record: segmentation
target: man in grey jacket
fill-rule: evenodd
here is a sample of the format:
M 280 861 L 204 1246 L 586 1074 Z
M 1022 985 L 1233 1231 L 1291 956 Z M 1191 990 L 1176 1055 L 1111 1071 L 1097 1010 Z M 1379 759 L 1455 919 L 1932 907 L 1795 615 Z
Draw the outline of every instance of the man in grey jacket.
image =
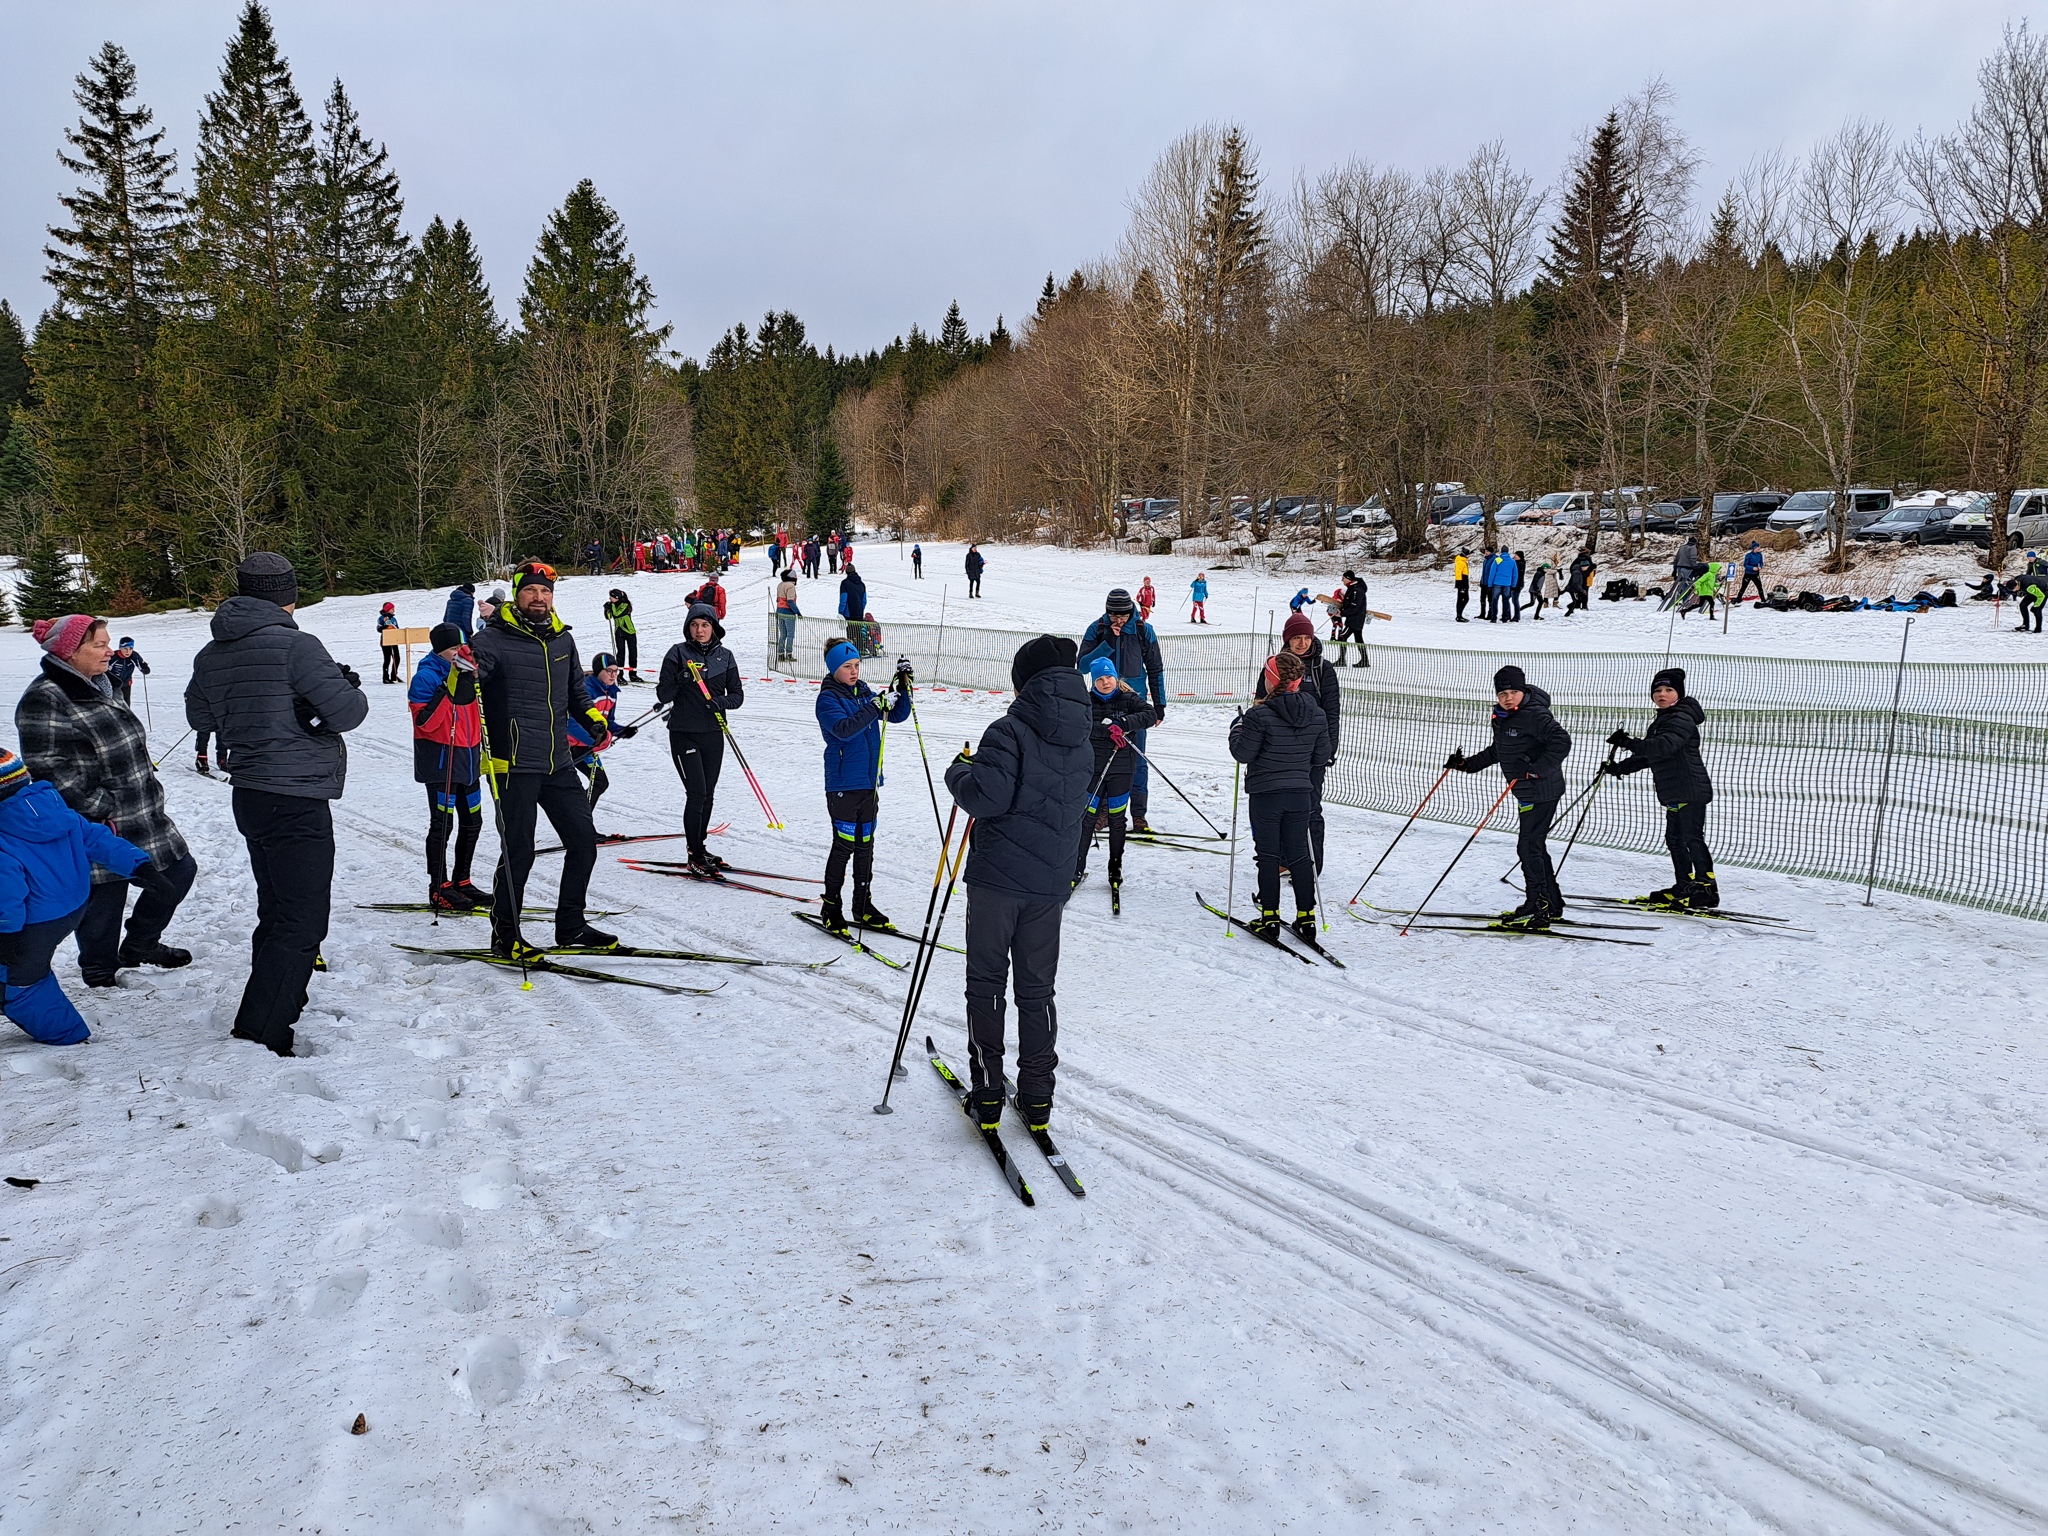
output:
M 258 921 L 252 937 L 252 964 L 232 1033 L 284 1056 L 292 1054 L 295 1024 L 307 1000 L 307 986 L 328 927 L 335 850 L 330 802 L 343 794 L 347 755 L 340 735 L 362 723 L 369 707 L 355 672 L 333 660 L 320 640 L 295 626 L 297 584 L 292 565 L 278 554 L 259 551 L 236 567 L 238 594 L 222 602 L 211 621 L 212 640 L 196 655 L 186 695 L 187 722 L 198 731 L 216 733 L 229 760 L 236 825 L 246 841 L 258 896 Z

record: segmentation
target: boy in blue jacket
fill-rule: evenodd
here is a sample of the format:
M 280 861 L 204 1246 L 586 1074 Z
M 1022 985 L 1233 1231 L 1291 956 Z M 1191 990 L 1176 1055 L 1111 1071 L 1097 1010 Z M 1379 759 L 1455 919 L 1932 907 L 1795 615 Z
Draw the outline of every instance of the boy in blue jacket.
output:
M 860 680 L 860 655 L 852 643 L 837 640 L 826 651 L 827 676 L 822 682 L 814 713 L 824 739 L 825 792 L 834 839 L 826 866 L 821 914 L 826 929 L 845 936 L 849 931 L 840 895 L 849 858 L 854 870 L 854 923 L 865 928 L 884 929 L 893 926 L 872 901 L 873 839 L 878 812 L 878 791 L 882 782 L 883 722 L 899 723 L 910 716 L 912 673 L 909 663 L 901 661 L 888 689 L 878 695 Z
M 31 781 L 26 765 L 13 753 L 0 748 L 0 1010 L 41 1044 L 81 1044 L 89 1038 L 87 1026 L 56 980 L 50 965 L 57 946 L 78 927 L 91 894 L 90 867 L 94 862 L 172 901 L 181 894 L 141 849 L 73 811 L 51 784 Z

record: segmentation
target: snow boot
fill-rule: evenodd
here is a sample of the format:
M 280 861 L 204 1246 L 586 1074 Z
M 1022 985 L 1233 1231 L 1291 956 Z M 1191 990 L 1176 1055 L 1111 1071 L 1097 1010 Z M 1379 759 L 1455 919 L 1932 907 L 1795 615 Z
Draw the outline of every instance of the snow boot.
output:
M 993 1132 L 999 1129 L 1001 1113 L 1003 1106 L 1003 1095 L 999 1089 L 975 1089 L 967 1095 L 964 1106 L 965 1112 L 985 1132 Z
M 123 967 L 150 966 L 167 969 L 178 968 L 190 964 L 192 956 L 189 951 L 153 941 L 140 944 L 124 942 L 118 951 L 118 964 Z
M 1693 880 L 1686 889 L 1680 904 L 1696 910 L 1715 910 L 1720 904 L 1717 881 L 1714 873 L 1710 872 Z
M 875 906 L 868 887 L 856 886 L 853 908 L 855 924 L 863 928 L 880 929 L 893 928 L 893 922 Z
M 1305 944 L 1316 946 L 1317 919 L 1313 909 L 1298 912 L 1290 927 L 1292 933 Z
M 1025 1122 L 1027 1129 L 1033 1132 L 1040 1132 L 1048 1130 L 1052 1101 L 1051 1096 L 1037 1097 L 1027 1097 L 1020 1093 L 1015 1099 L 1015 1106 Z
M 618 937 L 586 924 L 572 933 L 558 932 L 556 938 L 557 947 L 585 950 L 604 950 L 616 947 L 619 942 Z
M 438 911 L 465 912 L 472 910 L 472 904 L 461 895 L 453 884 L 445 883 L 429 887 L 428 904 Z
M 841 898 L 835 893 L 822 898 L 820 916 L 821 924 L 827 931 L 840 936 L 849 936 L 850 932 L 844 913 Z
M 1281 926 L 1277 909 L 1263 909 L 1258 917 L 1248 925 L 1249 931 L 1256 936 L 1269 939 L 1276 939 Z

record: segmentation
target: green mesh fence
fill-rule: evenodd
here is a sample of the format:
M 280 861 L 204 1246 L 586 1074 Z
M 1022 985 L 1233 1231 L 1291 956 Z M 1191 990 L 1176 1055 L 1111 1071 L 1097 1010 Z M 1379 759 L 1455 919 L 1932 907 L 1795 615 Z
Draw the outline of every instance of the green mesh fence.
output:
M 2037 919 L 2048 919 L 2048 664 L 1896 663 L 1673 653 L 1707 714 L 1702 748 L 1717 791 L 1706 828 L 1717 862 L 1864 884 Z M 1617 725 L 1640 735 L 1652 717 L 1648 680 L 1667 660 L 1661 652 L 1495 653 L 1372 645 L 1370 667 L 1343 669 L 1343 747 L 1324 787 L 1330 801 L 1406 817 L 1436 782 L 1452 749 L 1472 752 L 1488 743 L 1493 672 L 1512 659 L 1545 691 L 1576 744 L 1565 770 L 1572 795 L 1589 784 Z M 910 659 L 922 681 L 1007 692 L 1009 660 L 1029 633 L 921 625 L 885 625 L 876 654 Z M 1244 701 L 1266 649 L 1265 636 L 1225 633 L 1160 639 L 1167 694 L 1188 702 Z M 1663 850 L 1663 817 L 1645 773 L 1603 784 L 1587 803 L 1582 842 L 1655 854 Z M 1501 791 L 1498 774 L 1453 774 L 1430 799 L 1423 818 L 1471 826 Z M 817 677 L 825 644 L 846 634 L 844 623 L 799 619 L 784 672 Z M 1560 843 L 1579 820 L 1577 810 L 1558 819 Z M 1503 806 L 1494 825 L 1511 828 L 1513 808 Z M 778 653 L 771 619 L 769 655 Z

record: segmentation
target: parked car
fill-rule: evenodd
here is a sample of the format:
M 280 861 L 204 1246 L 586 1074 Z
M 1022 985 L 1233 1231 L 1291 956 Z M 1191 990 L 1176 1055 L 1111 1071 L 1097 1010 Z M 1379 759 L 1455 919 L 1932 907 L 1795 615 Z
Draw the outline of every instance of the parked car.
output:
M 1336 526 L 1346 528 L 1384 527 L 1392 523 L 1389 514 L 1381 507 L 1368 503 L 1337 508 L 1335 515 Z
M 1773 491 L 1747 493 L 1718 493 L 1715 498 L 1713 530 L 1716 534 L 1750 532 L 1765 528 L 1771 515 L 1787 501 L 1786 494 Z
M 2048 546 L 2048 487 L 2016 490 L 2009 504 L 2007 522 L 2009 547 L 2040 549 Z M 1968 508 L 1951 519 L 1950 529 L 1958 542 L 1973 542 L 1987 549 L 1990 544 L 1990 497 L 1984 497 L 1982 505 Z
M 1858 541 L 1919 545 L 1953 542 L 1963 535 L 1952 528 L 1952 521 L 1971 501 L 1984 502 L 1986 498 L 1968 493 L 1949 493 L 1928 491 L 1899 500 L 1883 515 L 1853 533 Z
M 1804 538 L 1825 534 L 1835 494 L 1832 490 L 1808 490 L 1791 495 L 1769 518 L 1765 526 L 1772 532 L 1799 532 Z M 1876 520 L 1891 509 L 1894 499 L 1892 491 L 1858 486 L 1849 492 L 1850 504 L 1847 513 L 1847 526 L 1851 533 Z
M 1453 515 L 1477 508 L 1481 505 L 1481 498 L 1467 494 L 1438 494 L 1433 498 L 1429 518 L 1430 523 L 1441 524 Z
M 1590 511 L 1599 499 L 1598 493 L 1589 491 L 1571 491 L 1545 494 L 1522 512 L 1519 522 L 1534 524 L 1550 524 L 1558 522 L 1560 514 Z M 1585 526 L 1582 520 L 1578 526 Z

